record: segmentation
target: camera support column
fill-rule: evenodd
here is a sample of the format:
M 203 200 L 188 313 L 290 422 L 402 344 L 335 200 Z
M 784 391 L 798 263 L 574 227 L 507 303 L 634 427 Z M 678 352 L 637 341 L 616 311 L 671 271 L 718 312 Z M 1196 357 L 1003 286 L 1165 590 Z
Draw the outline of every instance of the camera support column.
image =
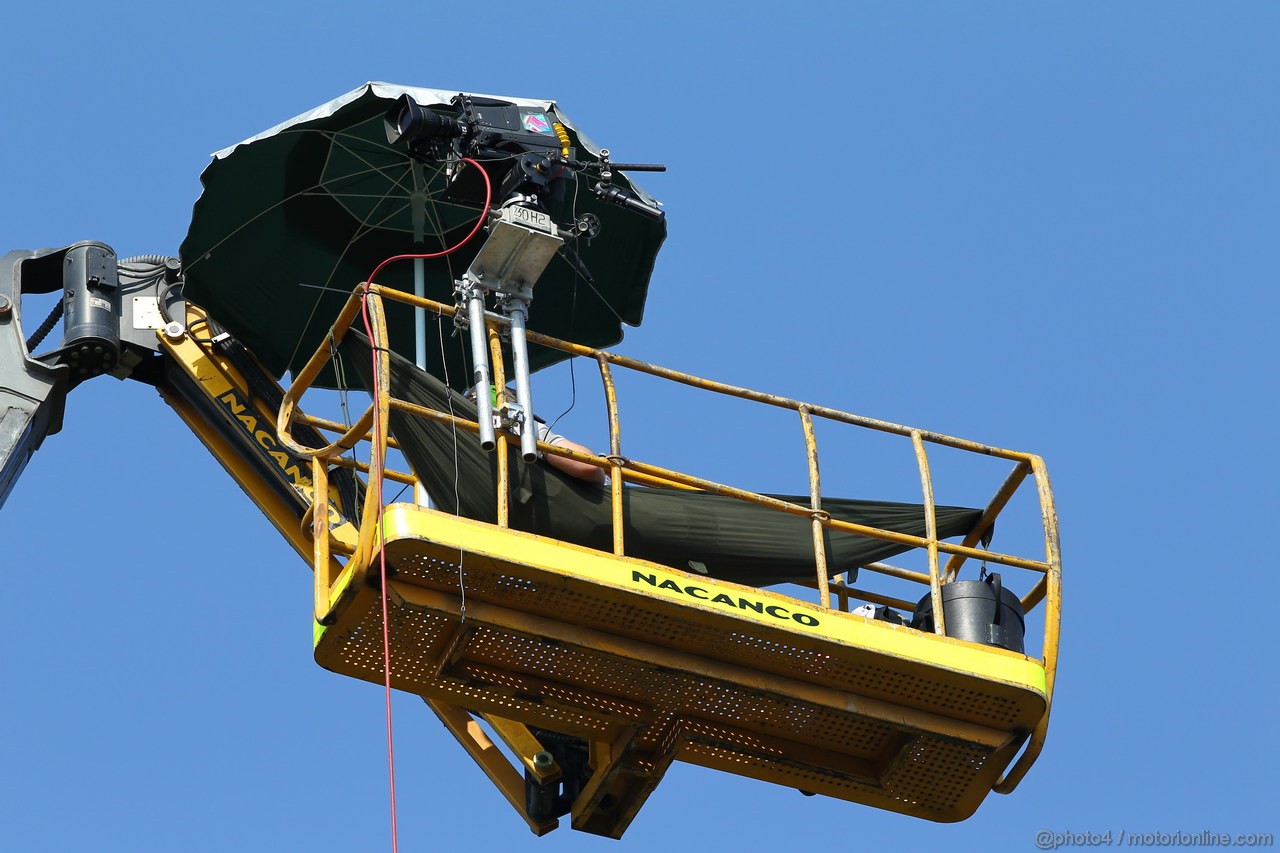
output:
M 509 322 L 511 348 L 515 371 L 517 404 L 501 414 L 504 425 L 521 438 L 521 455 L 526 462 L 537 458 L 526 327 L 534 285 L 563 242 L 554 221 L 546 213 L 521 203 L 511 203 L 500 209 L 490 227 L 489 236 L 459 283 L 457 290 L 460 301 L 466 303 L 466 314 L 472 350 L 473 382 L 476 386 L 481 446 L 490 451 L 495 445 L 492 399 L 487 391 L 490 375 L 484 324 L 484 304 L 486 293 L 499 294 L 499 306 Z

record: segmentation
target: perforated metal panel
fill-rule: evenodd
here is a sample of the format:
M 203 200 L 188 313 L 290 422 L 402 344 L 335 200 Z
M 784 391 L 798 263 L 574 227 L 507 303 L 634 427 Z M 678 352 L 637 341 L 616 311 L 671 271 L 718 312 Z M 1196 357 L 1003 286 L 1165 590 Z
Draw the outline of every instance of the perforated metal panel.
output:
M 764 602 L 778 613 L 800 613 L 799 603 L 776 594 L 662 570 L 678 592 L 660 599 L 647 582 L 627 583 L 655 566 L 406 508 L 399 523 L 413 535 L 390 536 L 385 552 L 396 571 L 390 586 L 393 686 L 463 707 L 595 740 L 611 740 L 624 730 L 635 731 L 630 754 L 633 769 L 659 768 L 664 754 L 738 774 L 942 821 L 961 819 L 976 809 L 1022 736 L 1044 713 L 1044 696 L 1031 677 L 1020 682 L 972 670 L 972 662 L 992 659 L 1009 671 L 1034 673 L 1036 664 L 1023 658 L 826 610 L 815 627 L 792 619 L 693 606 L 705 595 Z M 380 683 L 383 676 L 379 595 L 366 585 L 317 641 L 316 660 L 337 672 Z M 696 588 L 698 601 L 671 600 Z

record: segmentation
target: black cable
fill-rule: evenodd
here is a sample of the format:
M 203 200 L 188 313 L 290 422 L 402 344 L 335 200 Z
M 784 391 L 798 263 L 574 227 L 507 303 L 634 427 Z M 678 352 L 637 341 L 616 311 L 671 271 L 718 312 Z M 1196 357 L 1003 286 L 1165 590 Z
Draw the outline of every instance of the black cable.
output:
M 216 334 L 212 337 L 198 337 L 193 329 L 202 324 L 208 331 L 216 333 L 215 324 L 207 316 L 198 317 L 194 322 L 189 324 L 183 323 L 187 333 L 191 340 L 200 344 L 215 344 L 219 342 Z M 157 308 L 163 320 L 167 324 L 174 321 L 168 310 L 167 301 L 173 288 L 181 284 L 181 280 L 165 284 L 159 292 L 157 299 Z M 151 283 L 159 279 L 159 275 L 139 282 L 143 284 Z M 181 297 L 185 303 L 185 296 Z
M 200 337 L 195 334 L 194 330 L 197 326 L 202 325 L 212 332 L 216 331 L 214 327 L 214 323 L 206 317 L 201 317 L 191 324 L 187 326 L 187 334 L 190 339 L 196 343 L 214 345 L 220 342 L 218 337 Z
M 571 401 L 567 409 L 555 418 L 548 427 L 548 432 L 553 432 L 556 424 L 576 406 L 576 389 L 575 356 L 571 356 L 568 360 L 570 365 L 571 383 Z M 576 280 L 573 289 L 568 339 L 572 341 L 574 327 L 576 319 L 576 308 L 578 289 Z
M 441 363 L 445 386 L 445 397 L 448 403 L 451 419 L 450 425 L 452 433 L 454 471 L 454 514 L 456 519 L 461 519 L 460 470 L 457 417 L 453 404 L 453 392 L 450 385 L 443 329 L 443 315 L 437 313 L 437 332 L 441 355 Z M 460 544 L 458 556 L 458 570 L 457 574 L 460 599 L 460 620 L 466 622 L 465 552 Z M 465 352 L 461 337 L 458 336 L 459 347 Z
M 479 163 L 498 163 L 510 160 L 513 161 L 524 155 L 522 154 L 505 154 L 500 157 L 491 157 L 474 156 L 470 158 L 475 160 Z M 455 159 L 449 162 L 457 162 Z
M 394 503 L 398 502 L 400 498 L 404 495 L 405 491 L 410 488 L 410 484 L 403 484 L 401 489 L 393 497 L 388 503 Z
M 63 315 L 64 311 L 64 302 L 60 299 L 46 318 L 26 342 L 26 347 L 28 354 L 43 341 Z
M 172 318 L 168 311 L 167 300 L 170 293 L 178 282 L 172 282 L 165 285 L 159 292 L 157 298 L 157 308 L 165 324 L 173 322 Z M 154 282 L 158 277 L 141 281 L 145 284 Z

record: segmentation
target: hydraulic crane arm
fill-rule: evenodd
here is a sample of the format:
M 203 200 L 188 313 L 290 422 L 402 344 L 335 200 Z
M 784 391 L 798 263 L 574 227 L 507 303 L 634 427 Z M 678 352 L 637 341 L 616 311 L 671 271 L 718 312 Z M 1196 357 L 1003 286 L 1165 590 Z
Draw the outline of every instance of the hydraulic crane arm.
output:
M 0 259 L 0 505 L 7 497 L 31 457 L 47 435 L 60 431 L 66 395 L 77 382 L 115 366 L 119 354 L 118 335 L 109 328 L 118 313 L 118 285 L 114 255 L 102 244 L 80 243 L 60 249 L 10 252 Z M 24 335 L 22 295 L 47 293 L 62 291 L 54 311 L 28 339 Z M 30 354 L 61 317 L 65 332 L 62 347 L 38 357 Z
M 182 296 L 182 281 L 178 259 L 155 256 L 118 261 L 112 248 L 101 243 L 85 242 L 58 249 L 11 252 L 0 259 L 0 506 L 44 438 L 60 430 L 67 394 L 82 381 L 107 373 L 152 384 L 300 555 L 311 562 L 308 517 L 314 500 L 309 464 L 276 443 L 274 423 L 283 390 L 248 351 Z M 328 505 L 329 524 L 338 545 L 355 539 L 348 517 L 361 498 L 359 480 L 348 471 L 340 469 L 331 475 L 341 486 Z M 22 320 L 22 295 L 60 292 L 62 297 L 38 331 L 26 338 Z M 60 318 L 64 329 L 61 344 L 47 353 L 31 354 Z M 309 429 L 303 440 L 324 445 L 319 433 Z
M 45 436 L 60 430 L 66 393 L 67 370 L 29 358 L 24 344 L 18 312 L 18 302 L 6 291 L 0 293 L 0 506 L 4 502 L 33 453 L 39 448 Z

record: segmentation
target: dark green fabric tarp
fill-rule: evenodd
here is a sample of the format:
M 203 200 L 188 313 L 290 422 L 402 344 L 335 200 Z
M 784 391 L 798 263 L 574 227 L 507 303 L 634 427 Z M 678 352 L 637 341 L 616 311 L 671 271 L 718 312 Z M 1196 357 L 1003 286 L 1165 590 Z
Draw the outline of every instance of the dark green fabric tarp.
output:
M 624 493 L 625 546 L 627 555 L 688 571 L 755 586 L 811 580 L 816 576 L 810 519 L 710 493 L 628 485 Z M 439 510 L 491 523 L 496 521 L 496 454 L 483 452 L 475 435 L 434 421 L 393 411 L 388 428 Z M 509 523 L 514 528 L 606 551 L 612 550 L 610 489 L 570 477 L 541 460 L 526 465 L 515 451 L 509 455 L 512 492 Z M 476 406 L 397 354 L 391 353 L 392 396 L 475 421 Z M 926 535 L 922 505 L 823 497 L 823 507 L 833 518 L 919 536 Z M 910 550 L 896 543 L 827 530 L 828 572 L 833 575 Z M 963 535 L 980 519 L 980 510 L 940 505 L 936 511 L 940 538 Z M 343 344 L 346 358 L 368 386 L 372 369 L 367 341 L 353 331 Z M 808 506 L 809 496 L 771 495 L 782 500 Z

